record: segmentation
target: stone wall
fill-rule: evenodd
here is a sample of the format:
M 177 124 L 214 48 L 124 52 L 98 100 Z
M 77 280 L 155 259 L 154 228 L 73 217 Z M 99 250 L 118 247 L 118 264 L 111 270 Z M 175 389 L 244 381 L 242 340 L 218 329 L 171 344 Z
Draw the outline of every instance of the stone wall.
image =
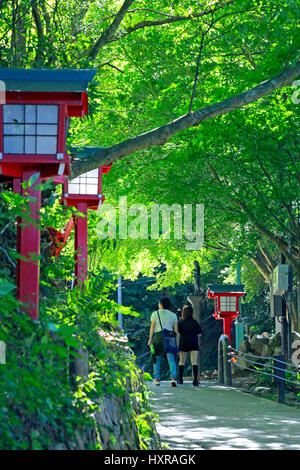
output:
M 112 395 L 105 395 L 97 400 L 99 405 L 99 410 L 96 409 L 92 417 L 94 424 L 84 429 L 84 431 L 75 431 L 72 442 L 61 442 L 52 447 L 52 450 L 88 450 L 92 449 L 107 450 L 154 450 L 161 449 L 161 443 L 151 411 L 147 395 L 148 393 L 141 373 L 138 369 L 126 378 L 126 390 L 125 394 L 120 396 Z M 76 361 L 76 367 L 77 377 L 80 376 L 84 381 L 87 376 L 88 370 L 88 358 L 80 349 L 81 359 Z M 138 423 L 140 419 L 144 420 L 149 427 L 149 431 L 146 437 L 139 432 Z

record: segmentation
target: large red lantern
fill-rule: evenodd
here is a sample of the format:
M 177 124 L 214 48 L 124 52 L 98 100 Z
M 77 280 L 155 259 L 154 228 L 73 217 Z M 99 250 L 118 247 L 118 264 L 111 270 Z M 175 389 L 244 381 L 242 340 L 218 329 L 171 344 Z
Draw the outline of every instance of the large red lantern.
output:
M 93 79 L 96 70 L 41 70 L 19 69 L 0 69 L 0 79 L 5 85 L 5 103 L 0 106 L 0 175 L 16 179 L 14 189 L 36 199 L 30 203 L 32 225 L 18 224 L 18 251 L 20 255 L 17 272 L 17 282 L 19 299 L 28 306 L 28 313 L 33 318 L 38 319 L 40 232 L 36 223 L 39 219 L 41 193 L 34 188 L 44 179 L 51 177 L 62 177 L 70 174 L 70 159 L 66 152 L 66 136 L 69 117 L 82 117 L 88 112 L 87 103 L 87 89 L 89 81 Z M 24 188 L 19 184 L 28 180 L 32 182 L 31 186 Z
M 208 284 L 208 292 L 207 294 L 209 298 L 214 300 L 214 318 L 223 320 L 223 330 L 228 337 L 231 344 L 231 328 L 234 317 L 235 318 L 240 314 L 239 307 L 239 301 L 246 293 L 244 290 L 244 285 L 224 285 Z

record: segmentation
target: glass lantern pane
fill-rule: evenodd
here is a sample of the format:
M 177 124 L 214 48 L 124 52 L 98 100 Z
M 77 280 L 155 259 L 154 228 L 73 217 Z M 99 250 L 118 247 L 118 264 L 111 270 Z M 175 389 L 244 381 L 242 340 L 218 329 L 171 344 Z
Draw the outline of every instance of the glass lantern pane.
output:
M 98 185 L 98 179 L 96 178 L 87 178 L 87 184 L 90 185 Z
M 36 135 L 36 126 L 33 124 L 25 124 L 25 135 Z
M 25 105 L 25 122 L 28 123 L 36 123 L 36 105 Z
M 95 170 L 92 170 L 86 173 L 86 174 L 88 178 L 93 177 L 98 179 L 98 174 L 99 170 L 97 169 L 93 169 Z
M 56 105 L 38 105 L 37 108 L 37 122 L 40 123 L 46 123 L 44 124 L 51 123 L 55 123 L 55 125 L 58 121 L 58 106 Z
M 23 135 L 24 133 L 24 125 L 22 124 L 4 124 L 3 129 L 3 134 L 6 135 Z
M 22 105 L 3 105 L 3 121 L 7 123 L 24 123 L 24 106 Z
M 80 181 L 79 194 L 84 195 L 88 194 L 87 193 L 87 186 L 85 182 L 86 181 Z
M 36 148 L 35 150 L 36 144 L 36 137 L 34 136 L 25 136 L 25 154 L 35 154 L 36 152 Z
M 220 309 L 221 311 L 234 312 L 236 311 L 236 297 L 234 296 L 220 296 Z
M 46 125 L 38 124 L 37 127 L 37 135 L 57 135 L 57 125 L 47 124 Z
M 36 153 L 39 154 L 56 154 L 57 152 L 57 138 L 55 137 L 42 137 L 38 136 L 37 139 L 37 144 Z
M 68 186 L 68 193 L 71 194 L 79 194 L 79 184 L 73 183 L 69 183 Z
M 75 178 L 69 183 L 68 187 L 68 191 L 70 194 L 93 195 L 98 195 L 98 171 L 97 169 L 83 174 Z
M 11 154 L 18 154 L 23 153 L 24 145 L 24 140 L 23 136 L 4 136 L 3 140 L 4 146 L 4 153 Z
M 97 184 L 95 185 L 88 184 L 87 187 L 87 193 L 91 195 L 96 195 L 98 191 L 98 186 Z

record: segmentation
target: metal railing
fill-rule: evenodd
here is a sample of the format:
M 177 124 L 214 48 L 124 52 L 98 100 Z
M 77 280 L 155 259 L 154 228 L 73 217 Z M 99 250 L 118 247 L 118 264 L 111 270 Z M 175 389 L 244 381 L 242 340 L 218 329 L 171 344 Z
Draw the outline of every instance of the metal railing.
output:
M 300 390 L 300 365 L 292 364 L 285 361 L 284 355 L 272 356 L 257 356 L 253 354 L 242 352 L 232 347 L 229 343 L 228 337 L 225 334 L 220 336 L 218 349 L 218 383 L 232 386 L 232 365 L 234 359 L 234 365 L 242 370 L 248 370 L 254 373 L 270 377 L 277 383 L 278 399 L 278 403 L 285 403 L 285 393 L 286 385 L 290 384 Z M 242 367 L 238 363 L 242 360 L 246 360 L 246 365 Z M 295 380 L 291 380 L 291 377 L 287 378 L 286 375 L 295 377 Z

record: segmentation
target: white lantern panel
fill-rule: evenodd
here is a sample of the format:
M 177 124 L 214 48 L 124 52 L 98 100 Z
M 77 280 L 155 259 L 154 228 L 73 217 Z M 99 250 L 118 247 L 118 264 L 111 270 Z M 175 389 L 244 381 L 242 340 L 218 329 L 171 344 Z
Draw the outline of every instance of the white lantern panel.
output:
M 57 127 L 56 125 L 46 124 L 47 125 L 38 124 L 37 127 L 37 134 L 40 135 L 56 135 L 57 133 Z
M 3 105 L 3 119 L 4 123 L 24 123 L 24 106 L 22 105 Z
M 86 173 L 87 177 L 90 178 L 97 178 L 98 181 L 98 177 L 99 171 L 98 169 L 93 169 L 95 170 L 92 170 Z
M 26 105 L 25 108 L 25 122 L 28 123 L 36 123 L 36 105 Z
M 24 125 L 22 124 L 4 124 L 3 129 L 4 136 L 5 135 L 9 135 L 13 136 L 18 135 L 23 135 L 24 133 Z
M 58 120 L 58 106 L 56 105 L 38 105 L 37 108 L 37 122 L 40 123 L 52 123 L 57 124 Z
M 25 154 L 34 154 L 36 153 L 35 146 L 36 142 L 36 138 L 33 136 L 25 136 Z
M 90 185 L 89 183 L 88 188 L 88 192 L 89 190 L 88 194 L 95 194 L 95 196 L 98 192 L 98 187 L 97 183 L 96 185 Z
M 36 153 L 39 154 L 55 154 L 57 151 L 57 138 L 55 137 L 51 137 L 37 136 L 36 149 Z
M 68 185 L 68 194 L 91 195 L 98 195 L 98 177 L 99 171 L 96 169 L 83 174 L 73 179 Z
M 57 154 L 58 116 L 58 105 L 3 105 L 3 116 L 4 124 L 3 128 L 4 144 L 4 153 L 15 154 Z
M 234 296 L 220 296 L 220 311 L 231 312 L 236 312 L 236 297 Z
M 23 136 L 4 136 L 3 142 L 4 146 L 4 153 L 13 154 L 18 153 L 16 154 L 20 154 L 23 153 L 24 149 L 24 141 Z
M 69 183 L 68 186 L 68 192 L 71 194 L 79 194 L 79 184 L 71 183 Z
M 88 185 L 96 185 L 97 187 L 98 183 L 98 178 L 87 178 Z
M 33 124 L 25 124 L 25 135 L 35 135 L 36 133 L 36 126 Z

